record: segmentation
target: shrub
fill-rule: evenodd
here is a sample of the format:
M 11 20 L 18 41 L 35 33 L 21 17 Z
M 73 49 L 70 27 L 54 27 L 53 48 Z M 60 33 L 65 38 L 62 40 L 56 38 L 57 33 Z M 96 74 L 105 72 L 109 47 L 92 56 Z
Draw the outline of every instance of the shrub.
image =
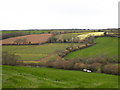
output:
M 45 61 L 40 63 L 43 65 L 49 67 L 55 67 L 55 68 L 59 65 L 57 64 L 61 65 L 59 64 L 60 62 L 58 61 L 62 61 L 62 58 L 56 54 L 54 53 L 49 55 L 43 60 Z
M 106 64 L 113 63 L 117 63 L 118 61 L 118 57 L 117 56 L 111 57 L 109 57 L 103 54 L 101 54 L 95 57 L 90 57 L 84 58 L 84 63 L 90 64 L 97 63 Z
M 63 63 L 63 68 L 66 69 L 73 69 L 73 66 L 74 64 L 71 60 L 67 61 L 69 60 L 64 60 Z
M 79 70 L 83 70 L 83 69 L 87 68 L 87 65 L 83 63 L 75 63 L 73 69 Z
M 46 62 L 45 65 L 45 66 L 50 67 L 54 67 L 53 62 L 54 64 L 55 60 L 50 60 Z
M 57 39 L 58 38 L 56 38 L 53 36 L 49 38 L 49 42 L 51 43 L 55 43 Z
M 90 58 L 92 57 L 88 58 L 88 57 L 83 59 L 85 60 L 83 62 L 87 64 L 90 64 L 98 62 L 97 61 L 97 59 L 95 58 Z
M 12 53 L 7 52 L 3 52 L 2 55 L 2 64 L 5 65 L 16 65 L 17 64 L 17 60 L 21 59 L 19 58 L 21 57 Z
M 120 66 L 118 66 L 114 64 L 106 64 L 108 65 L 104 65 L 102 68 L 102 72 L 104 73 L 111 74 L 119 75 L 118 74 L 120 75 L 119 71 L 118 73 L 118 67 L 120 70 Z
M 53 67 L 60 69 L 63 69 L 63 60 L 56 60 L 55 62 L 54 60 Z
M 94 63 L 90 65 L 89 68 L 91 71 L 96 72 L 100 72 L 101 64 L 99 63 Z

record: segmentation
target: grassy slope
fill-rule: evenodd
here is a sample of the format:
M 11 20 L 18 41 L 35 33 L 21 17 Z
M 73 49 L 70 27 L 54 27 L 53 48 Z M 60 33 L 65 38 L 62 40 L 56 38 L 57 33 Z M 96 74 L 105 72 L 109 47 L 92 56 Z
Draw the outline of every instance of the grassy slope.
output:
M 39 59 L 44 57 L 53 52 L 57 50 L 62 50 L 71 45 L 70 43 L 51 43 L 53 44 L 48 43 L 50 44 L 36 45 L 22 45 L 18 46 L 20 45 L 12 46 L 13 45 L 6 46 L 2 46 L 3 51 L 15 52 L 15 54 L 20 55 L 22 60 L 39 60 Z
M 72 71 L 56 69 L 48 68 L 39 68 L 27 67 L 9 66 L 3 66 L 3 88 L 118 88 L 118 76 L 112 75 L 103 74 L 93 73 L 89 73 L 78 71 Z
M 118 39 L 117 38 L 107 37 L 99 37 L 101 38 L 96 38 L 95 41 L 97 44 L 91 47 L 86 48 L 84 49 L 69 53 L 69 54 L 65 56 L 65 58 L 70 59 L 71 58 L 82 57 L 82 58 L 91 56 L 94 57 L 95 56 L 104 54 L 110 57 L 115 56 L 119 55 L 118 54 Z

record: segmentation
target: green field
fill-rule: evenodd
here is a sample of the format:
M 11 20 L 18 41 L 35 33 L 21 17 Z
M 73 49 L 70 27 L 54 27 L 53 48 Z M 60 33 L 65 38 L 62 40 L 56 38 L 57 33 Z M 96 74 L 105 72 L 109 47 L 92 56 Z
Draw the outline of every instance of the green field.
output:
M 19 31 L 13 30 L 4 30 L 0 32 L 4 33 L 8 33 L 17 32 L 23 32 L 31 34 L 37 34 L 49 32 L 52 30 L 17 30 Z
M 101 55 L 105 55 L 109 57 L 113 57 L 116 56 L 117 58 L 118 54 L 118 38 L 108 37 L 100 37 L 95 39 L 96 45 L 90 47 L 80 50 L 79 50 L 72 52 L 65 56 L 66 59 L 70 59 L 80 57 L 78 58 L 92 57 L 90 56 L 95 57 Z
M 40 58 L 42 58 L 48 55 L 49 54 L 54 52 L 58 50 L 63 50 L 67 47 L 71 45 L 71 43 L 46 43 L 48 44 L 38 45 L 15 45 L 17 46 L 14 45 L 2 46 L 2 50 L 5 51 L 7 51 L 15 53 L 17 55 L 21 56 L 21 60 L 40 60 Z M 77 43 L 75 43 L 75 45 L 80 45 Z
M 95 73 L 90 73 L 78 71 L 74 71 L 64 70 L 49 68 L 38 68 L 32 67 L 8 66 L 4 66 L 2 67 L 3 71 L 3 78 L 2 82 L 3 88 L 118 88 L 118 76 L 112 75 L 103 74 Z
M 2 33 L 10 33 L 15 32 L 17 31 L 6 30 L 2 30 L 4 31 L 0 31 Z

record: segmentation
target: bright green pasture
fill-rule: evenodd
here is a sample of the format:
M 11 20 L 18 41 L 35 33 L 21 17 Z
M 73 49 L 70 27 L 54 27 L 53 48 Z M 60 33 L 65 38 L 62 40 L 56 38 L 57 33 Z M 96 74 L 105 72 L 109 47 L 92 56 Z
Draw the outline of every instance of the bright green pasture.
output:
M 30 30 L 32 31 L 21 31 L 23 32 L 31 34 L 38 34 L 50 32 L 50 30 L 37 30 L 39 31 L 35 30 Z
M 16 55 L 20 55 L 21 56 L 21 60 L 39 60 L 39 59 L 44 57 L 51 53 L 52 53 L 58 50 L 63 50 L 67 47 L 71 45 L 71 43 L 46 43 L 48 44 L 38 45 L 12 45 L 2 46 L 2 50 L 5 51 L 14 52 Z M 77 45 L 79 44 L 77 43 L 76 43 Z
M 3 88 L 118 88 L 118 76 L 112 75 L 103 74 L 97 73 L 89 73 L 85 72 L 68 70 L 64 70 L 49 68 L 39 68 L 32 67 L 8 66 L 3 66 L 3 78 L 2 82 Z
M 17 31 L 11 30 L 2 30 L 4 31 L 0 31 L 2 33 L 10 33 L 15 32 Z
M 113 56 L 117 57 L 118 55 L 118 38 L 108 37 L 100 37 L 95 39 L 96 45 L 83 49 L 72 52 L 65 56 L 66 59 L 77 58 L 77 57 L 82 58 L 89 57 L 93 57 L 101 55 L 106 55 L 110 57 L 115 57 Z

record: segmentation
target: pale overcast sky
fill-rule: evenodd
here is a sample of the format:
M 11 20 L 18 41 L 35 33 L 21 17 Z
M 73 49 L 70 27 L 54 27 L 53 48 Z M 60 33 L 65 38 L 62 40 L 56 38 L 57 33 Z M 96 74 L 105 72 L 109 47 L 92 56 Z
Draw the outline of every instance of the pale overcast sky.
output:
M 0 0 L 0 30 L 21 29 L 60 29 L 67 28 L 71 29 L 72 28 L 89 29 L 93 29 L 112 28 L 117 28 L 118 26 L 118 1 L 120 0 Z

